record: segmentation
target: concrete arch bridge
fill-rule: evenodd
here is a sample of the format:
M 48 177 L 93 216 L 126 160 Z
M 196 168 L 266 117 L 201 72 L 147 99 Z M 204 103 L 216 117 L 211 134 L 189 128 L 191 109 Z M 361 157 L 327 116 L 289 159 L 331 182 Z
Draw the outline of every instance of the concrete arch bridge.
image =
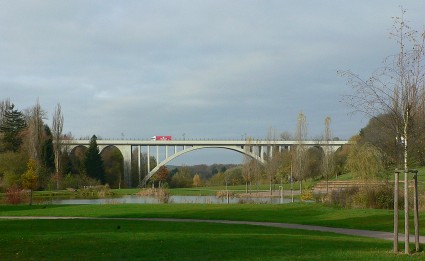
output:
M 288 149 L 299 144 L 299 141 L 286 141 L 278 140 L 274 141 L 258 140 L 254 141 L 238 140 L 108 140 L 98 139 L 97 144 L 101 153 L 105 148 L 114 146 L 121 152 L 124 162 L 124 181 L 127 186 L 131 188 L 131 172 L 132 152 L 134 148 L 137 148 L 139 181 L 139 186 L 144 186 L 160 167 L 165 165 L 174 159 L 184 154 L 197 150 L 211 148 L 218 148 L 230 150 L 246 155 L 258 161 L 262 164 L 265 164 L 268 157 L 272 156 L 274 151 L 279 150 Z M 316 141 L 303 141 L 302 145 L 310 147 L 315 146 L 334 151 L 349 142 L 347 141 L 330 141 L 326 142 Z M 67 152 L 71 152 L 78 146 L 88 147 L 91 140 L 62 140 L 61 142 Z M 154 168 L 151 167 L 150 160 L 147 160 L 147 175 L 141 180 L 141 154 L 145 152 L 148 159 L 155 157 L 157 164 Z

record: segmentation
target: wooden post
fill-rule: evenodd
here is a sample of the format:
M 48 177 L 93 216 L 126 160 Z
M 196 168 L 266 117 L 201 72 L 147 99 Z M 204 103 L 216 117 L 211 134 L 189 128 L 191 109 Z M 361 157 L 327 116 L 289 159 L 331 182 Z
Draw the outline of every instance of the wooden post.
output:
M 398 222 L 399 218 L 398 211 L 398 204 L 399 184 L 399 173 L 400 173 L 397 169 L 394 174 L 395 174 L 394 187 L 394 231 L 393 246 L 393 250 L 396 254 L 399 251 L 398 246 L 398 234 L 399 229 Z
M 418 171 L 416 170 L 414 170 L 410 171 L 414 173 L 414 219 L 415 239 L 415 246 L 416 252 L 419 252 L 420 248 L 419 241 L 419 230 L 418 203 L 418 179 L 417 175 Z
M 404 240 L 405 242 L 405 254 L 410 254 L 409 237 L 409 206 L 408 202 L 409 192 L 408 194 L 409 186 L 408 175 L 408 171 L 409 170 L 405 169 L 404 174 L 404 206 L 405 226 L 404 230 L 405 236 Z

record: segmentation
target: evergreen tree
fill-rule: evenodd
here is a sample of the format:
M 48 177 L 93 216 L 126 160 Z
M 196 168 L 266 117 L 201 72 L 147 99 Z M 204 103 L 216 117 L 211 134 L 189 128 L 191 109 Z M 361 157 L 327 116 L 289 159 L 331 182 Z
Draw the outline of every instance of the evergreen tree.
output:
M 26 128 L 26 122 L 24 116 L 22 112 L 14 109 L 14 104 L 12 104 L 4 111 L 3 119 L 0 125 L 0 131 L 2 134 L 2 142 L 3 146 L 2 150 L 7 151 L 11 151 L 15 152 L 18 151 L 22 143 L 21 131 Z
M 86 153 L 86 157 L 84 163 L 85 168 L 88 176 L 98 180 L 103 184 L 105 183 L 105 171 L 102 158 L 101 157 L 98 147 L 97 142 L 97 138 L 94 134 L 90 140 L 90 144 L 88 149 Z
M 54 168 L 55 166 L 54 162 L 53 141 L 52 134 L 48 125 L 45 125 L 44 128 L 45 135 L 46 137 L 43 143 L 42 148 L 42 154 L 41 156 L 42 162 L 45 168 L 50 172 L 54 172 Z

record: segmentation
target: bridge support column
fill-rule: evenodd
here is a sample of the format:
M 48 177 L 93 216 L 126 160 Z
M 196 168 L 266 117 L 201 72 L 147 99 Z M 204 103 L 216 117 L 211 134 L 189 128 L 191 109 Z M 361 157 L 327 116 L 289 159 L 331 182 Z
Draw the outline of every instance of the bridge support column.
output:
M 123 156 L 124 174 L 124 182 L 128 188 L 132 186 L 131 171 L 131 166 L 132 150 L 132 146 L 130 145 L 117 145 L 116 147 L 120 150 Z
M 147 173 L 149 173 L 151 169 L 150 166 L 150 147 L 148 144 L 147 149 Z
M 141 186 L 141 147 L 139 144 L 138 148 L 137 152 L 138 150 L 138 186 Z

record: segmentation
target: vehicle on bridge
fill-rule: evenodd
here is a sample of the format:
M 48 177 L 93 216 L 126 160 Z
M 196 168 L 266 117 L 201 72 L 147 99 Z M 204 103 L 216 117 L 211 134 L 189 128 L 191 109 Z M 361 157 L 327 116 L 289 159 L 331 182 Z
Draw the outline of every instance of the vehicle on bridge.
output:
M 154 136 L 150 139 L 153 140 L 161 141 L 168 140 L 172 140 L 172 136 Z

